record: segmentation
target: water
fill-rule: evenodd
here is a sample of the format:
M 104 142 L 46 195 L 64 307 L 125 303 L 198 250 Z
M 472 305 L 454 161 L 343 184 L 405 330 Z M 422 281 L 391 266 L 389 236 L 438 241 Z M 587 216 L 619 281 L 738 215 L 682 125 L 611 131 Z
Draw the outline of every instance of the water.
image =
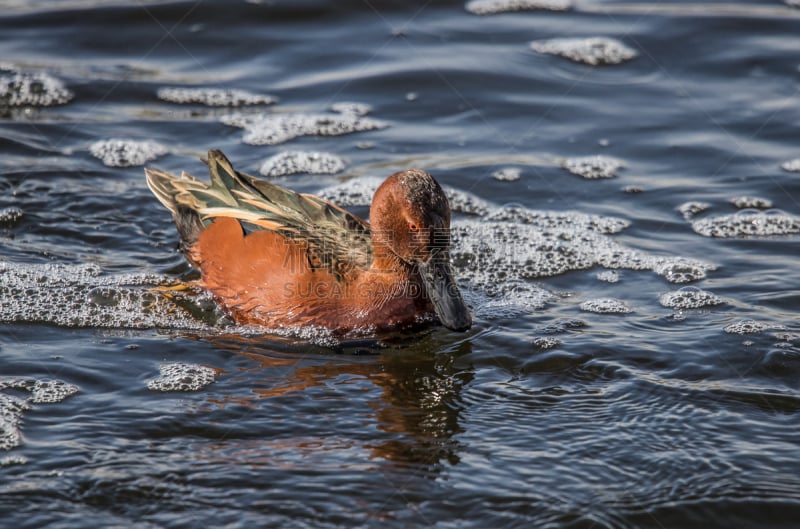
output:
M 0 2 L 0 513 L 3 527 L 457 527 L 628 528 L 795 527 L 800 516 L 800 346 L 798 260 L 800 77 L 800 12 L 787 2 L 598 2 L 501 2 L 433 2 L 412 6 L 386 1 L 160 2 L 5 0 Z M 201 292 L 156 290 L 195 277 L 175 248 L 176 233 L 167 213 L 145 187 L 142 164 L 206 176 L 198 159 L 209 148 L 221 148 L 243 171 L 259 172 L 304 192 L 322 193 L 365 215 L 372 188 L 391 172 L 416 165 L 429 171 L 446 187 L 454 207 L 455 267 L 475 316 L 475 329 L 462 335 L 437 328 L 354 343 L 339 343 L 313 329 L 279 336 L 236 327 Z M 581 42 L 561 55 L 551 53 L 554 39 L 613 38 L 623 51 Z M 475 15 L 536 4 L 554 9 Z

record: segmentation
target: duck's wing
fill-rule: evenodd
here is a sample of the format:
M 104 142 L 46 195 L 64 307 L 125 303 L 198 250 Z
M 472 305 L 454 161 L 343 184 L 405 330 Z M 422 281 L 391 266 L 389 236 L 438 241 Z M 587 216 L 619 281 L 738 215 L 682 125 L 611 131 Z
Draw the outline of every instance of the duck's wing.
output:
M 211 185 L 184 173 L 179 177 L 160 170 L 145 169 L 148 185 L 159 201 L 172 211 L 183 240 L 188 244 L 197 239 L 200 231 L 216 217 L 230 217 L 239 220 L 246 228 L 270 230 L 290 239 L 305 243 L 310 266 L 325 269 L 340 278 L 347 272 L 354 269 L 368 269 L 372 261 L 373 251 L 369 225 L 363 219 L 333 204 L 313 195 L 299 193 L 235 170 L 223 153 L 215 149 L 208 152 L 207 162 L 211 176 Z M 191 213 L 197 221 L 190 221 Z

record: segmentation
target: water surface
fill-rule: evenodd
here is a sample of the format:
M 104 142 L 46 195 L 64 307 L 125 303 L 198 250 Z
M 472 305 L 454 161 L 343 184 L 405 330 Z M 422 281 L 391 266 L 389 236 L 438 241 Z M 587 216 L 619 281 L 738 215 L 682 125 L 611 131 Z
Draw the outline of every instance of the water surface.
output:
M 462 527 L 629 528 L 795 527 L 800 515 L 800 353 L 798 253 L 800 143 L 800 11 L 783 2 L 576 2 L 566 11 L 538 10 L 476 15 L 458 1 L 413 5 L 388 1 L 157 2 L 8 0 L 0 4 L 0 515 L 8 527 Z M 319 172 L 270 177 L 299 191 L 321 193 L 365 215 L 374 185 L 394 171 L 414 166 L 428 170 L 446 187 L 454 207 L 455 267 L 476 320 L 465 335 L 438 328 L 342 345 L 312 332 L 277 337 L 234 326 L 204 295 L 152 290 L 195 277 L 178 252 L 170 216 L 145 187 L 143 164 L 205 176 L 199 157 L 210 148 L 220 148 L 243 170 L 254 174 L 276 154 Z M 605 38 L 633 52 L 617 64 L 591 64 L 552 54 L 540 52 L 551 39 Z M 289 151 L 325 153 L 344 163 L 314 164 Z M 296 137 L 275 135 L 275 119 L 303 124 Z M 603 63 L 616 54 L 603 46 L 592 48 Z

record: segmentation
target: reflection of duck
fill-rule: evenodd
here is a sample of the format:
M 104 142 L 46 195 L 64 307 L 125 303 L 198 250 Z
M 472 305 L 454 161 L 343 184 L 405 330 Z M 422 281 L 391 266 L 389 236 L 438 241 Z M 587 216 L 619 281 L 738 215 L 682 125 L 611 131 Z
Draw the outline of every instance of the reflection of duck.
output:
M 458 461 L 460 445 L 454 436 L 463 431 L 460 422 L 465 405 L 460 392 L 474 379 L 474 371 L 467 358 L 471 352 L 471 341 L 464 340 L 443 350 L 436 333 L 419 336 L 410 346 L 370 348 L 380 354 L 359 355 L 341 354 L 333 355 L 325 348 L 315 349 L 289 342 L 283 345 L 276 341 L 264 342 L 262 338 L 236 335 L 205 337 L 216 349 L 247 357 L 257 364 L 232 374 L 238 387 L 248 386 L 246 394 L 226 394 L 208 401 L 221 408 L 241 406 L 268 409 L 277 405 L 281 409 L 294 403 L 314 402 L 319 407 L 321 439 L 306 436 L 270 438 L 268 425 L 252 447 L 256 458 L 264 455 L 264 447 L 279 443 L 299 443 L 293 450 L 302 453 L 306 444 L 311 443 L 315 451 L 347 446 L 364 448 L 369 458 L 383 459 L 400 468 L 415 465 L 425 475 L 436 475 L 442 463 L 454 464 Z M 347 428 L 337 428 L 335 435 L 328 434 L 327 424 L 349 424 Z M 353 391 L 363 396 L 355 401 L 348 397 Z M 363 353 L 367 347 L 363 342 L 356 348 Z M 297 354 L 296 347 L 302 347 L 303 356 Z M 409 343 L 398 336 L 398 343 Z M 346 402 L 359 402 L 351 407 Z M 346 344 L 343 352 L 350 351 Z
M 436 315 L 447 328 L 461 331 L 471 327 L 471 317 L 452 276 L 449 261 L 450 206 L 440 186 L 429 174 L 419 170 L 406 170 L 390 176 L 376 192 L 370 210 L 371 224 L 335 205 L 309 194 L 301 194 L 236 171 L 220 151 L 209 151 L 208 161 L 211 177 L 210 185 L 184 173 L 180 178 L 160 170 L 145 169 L 148 185 L 161 203 L 171 210 L 181 237 L 181 246 L 189 261 L 201 271 L 203 284 L 238 323 L 263 325 L 274 328 L 289 325 L 319 325 L 343 334 L 358 329 L 382 330 L 412 325 Z

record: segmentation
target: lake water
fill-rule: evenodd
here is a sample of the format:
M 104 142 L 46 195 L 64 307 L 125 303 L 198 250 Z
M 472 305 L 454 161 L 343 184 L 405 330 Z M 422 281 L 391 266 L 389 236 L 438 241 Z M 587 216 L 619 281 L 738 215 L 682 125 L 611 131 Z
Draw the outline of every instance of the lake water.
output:
M 63 0 L 0 0 L 0 526 L 20 528 L 157 527 L 791 528 L 800 520 L 800 105 L 800 11 L 795 2 L 567 1 L 428 2 L 291 0 L 162 2 Z M 344 344 L 308 328 L 274 335 L 233 325 L 203 293 L 156 290 L 196 277 L 176 249 L 177 235 L 169 215 L 145 187 L 143 165 L 207 176 L 199 159 L 210 148 L 222 149 L 239 168 L 305 192 L 322 194 L 365 216 L 374 186 L 393 171 L 416 166 L 432 173 L 447 189 L 454 207 L 454 267 L 476 320 L 472 331 L 455 334 L 440 327 Z

